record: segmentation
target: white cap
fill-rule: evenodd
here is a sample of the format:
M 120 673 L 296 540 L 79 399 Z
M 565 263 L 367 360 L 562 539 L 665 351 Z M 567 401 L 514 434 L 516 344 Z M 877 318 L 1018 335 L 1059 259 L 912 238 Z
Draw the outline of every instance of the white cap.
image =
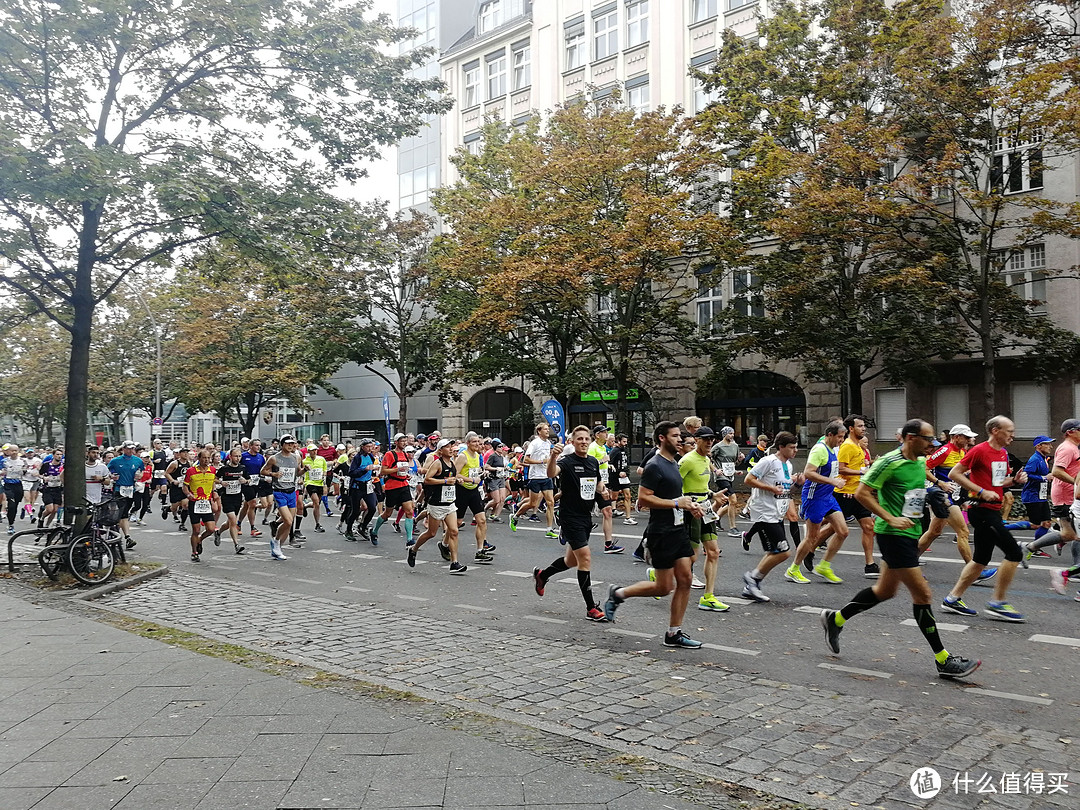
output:
M 408 445 L 404 448 L 404 452 L 408 453 L 412 453 L 415 452 L 416 448 L 412 445 Z
M 250 438 L 248 437 L 242 437 L 240 440 L 241 443 L 246 442 L 250 442 Z
M 963 435 L 969 438 L 974 438 L 978 435 L 970 429 L 972 428 L 965 424 L 958 424 L 953 426 L 949 433 L 950 436 L 959 435 Z
M 342 451 L 346 449 L 346 446 L 343 444 L 337 444 L 336 447 L 337 450 Z
M 455 443 L 452 439 L 444 438 L 439 440 L 436 446 L 436 450 L 440 450 Z
M 393 437 L 392 441 L 396 442 L 398 440 L 407 438 L 406 434 L 402 433 L 398 433 L 393 436 Z

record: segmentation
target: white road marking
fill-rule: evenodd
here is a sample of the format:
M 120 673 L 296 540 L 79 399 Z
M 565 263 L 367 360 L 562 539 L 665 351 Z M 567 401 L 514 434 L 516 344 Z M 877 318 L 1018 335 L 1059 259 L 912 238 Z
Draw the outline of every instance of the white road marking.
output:
M 754 650 L 742 648 L 737 648 L 709 643 L 703 643 L 701 647 L 705 648 L 742 655 L 755 656 L 760 654 L 760 650 Z
M 545 532 L 548 530 L 544 527 L 537 527 L 522 525 L 522 521 L 518 521 L 518 531 L 526 531 Z M 628 539 L 637 541 L 641 541 L 641 535 L 634 535 L 618 533 L 613 533 L 612 537 L 617 538 Z M 598 519 L 596 529 L 592 530 L 590 534 L 602 536 L 602 527 Z
M 412 596 L 410 595 L 396 594 L 394 598 L 411 601 L 422 602 L 430 601 L 428 598 Z
M 612 633 L 620 635 L 648 639 L 656 638 L 654 634 L 646 633 L 636 631 L 626 630 L 607 626 L 606 631 Z
M 140 526 L 140 533 L 161 533 L 164 531 L 159 529 L 141 528 Z
M 892 678 L 892 673 L 870 670 L 848 667 L 836 664 L 828 663 L 819 663 L 818 666 L 820 668 L 847 673 L 887 679 Z
M 718 595 L 717 598 L 721 601 L 725 603 L 742 606 L 753 604 L 757 604 L 754 600 L 746 599 L 741 597 L 735 596 Z
M 553 624 L 567 624 L 566 620 L 552 618 L 534 615 L 524 615 L 523 619 Z
M 506 571 L 498 571 L 497 574 L 500 575 L 513 577 L 520 578 L 530 578 L 534 575 L 530 572 Z
M 255 575 L 266 577 L 276 577 L 276 574 L 268 572 L 255 571 L 250 572 Z
M 370 554 L 362 553 L 361 554 L 349 555 L 353 558 L 362 559 L 381 559 L 381 555 L 376 555 Z
M 1051 705 L 1053 700 L 1034 696 L 1003 692 L 975 687 L 969 687 L 966 691 L 972 693 L 1012 700 L 1023 702 L 1033 703 L 1041 705 Z
M 557 583 L 567 584 L 571 584 L 571 583 L 576 585 L 578 581 L 576 577 L 566 577 L 554 581 Z M 599 580 L 592 580 L 591 583 L 594 586 L 598 586 L 604 584 L 604 582 Z
M 1029 641 L 1076 647 L 1080 647 L 1080 638 L 1073 638 L 1050 635 L 1036 634 L 1028 638 Z
M 801 606 L 793 609 L 794 612 L 810 613 L 811 614 L 819 615 L 825 608 L 810 606 Z
M 479 607 L 465 604 L 458 604 L 453 606 L 460 609 L 482 612 L 486 610 L 486 608 Z
M 963 632 L 970 628 L 968 625 L 943 622 L 936 622 L 936 625 L 939 630 L 958 632 Z M 912 618 L 905 619 L 900 622 L 903 625 L 917 627 L 918 625 L 917 621 Z
M 321 581 L 319 581 L 301 578 L 293 577 L 293 581 L 308 584 L 316 585 L 320 585 L 325 584 Z
M 414 561 L 416 565 L 422 565 L 428 563 L 432 561 L 426 560 L 420 560 L 418 559 Z M 401 564 L 408 565 L 407 560 L 402 560 L 393 560 L 393 562 Z
M 360 593 L 370 593 L 372 590 L 364 588 L 351 586 L 340 586 L 341 589 L 347 590 Z
M 313 549 L 310 553 L 317 554 L 328 554 L 326 555 L 344 553 L 344 551 L 339 549 Z

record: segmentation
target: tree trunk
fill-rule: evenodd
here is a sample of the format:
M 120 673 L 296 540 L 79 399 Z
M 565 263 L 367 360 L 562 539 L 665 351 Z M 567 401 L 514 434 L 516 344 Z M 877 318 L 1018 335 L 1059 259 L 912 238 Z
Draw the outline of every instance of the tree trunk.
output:
M 861 414 L 863 410 L 862 385 L 862 369 L 861 364 L 853 362 L 848 364 L 847 369 L 847 394 L 846 411 L 844 415 L 851 414 Z
M 983 403 L 983 423 L 996 415 L 996 386 L 995 349 L 991 327 L 990 303 L 988 297 L 984 294 L 980 303 L 982 367 Z
M 122 412 L 114 411 L 108 414 L 111 428 L 111 440 L 109 444 L 118 445 L 124 441 L 122 437 Z
M 47 445 L 52 448 L 55 444 L 54 439 L 54 419 L 53 406 L 48 406 L 46 413 L 46 419 L 45 424 Z

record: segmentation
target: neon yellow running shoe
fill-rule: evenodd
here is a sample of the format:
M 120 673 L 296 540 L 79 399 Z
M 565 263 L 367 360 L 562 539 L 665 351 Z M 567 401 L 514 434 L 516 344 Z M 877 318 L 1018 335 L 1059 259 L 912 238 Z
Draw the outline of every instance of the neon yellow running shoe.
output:
M 649 567 L 646 571 L 647 577 L 650 582 L 656 582 L 656 573 L 655 568 Z M 656 596 L 655 595 L 654 599 L 658 600 L 662 597 Z
M 831 584 L 840 584 L 844 581 L 834 573 L 830 563 L 823 560 L 814 566 L 812 573 L 824 579 Z
M 729 605 L 725 604 L 712 594 L 704 594 L 699 600 L 698 609 L 703 610 L 721 612 L 725 612 L 729 610 Z
M 796 565 L 792 565 L 784 572 L 784 578 L 789 581 L 799 584 L 809 584 L 810 580 L 802 574 Z

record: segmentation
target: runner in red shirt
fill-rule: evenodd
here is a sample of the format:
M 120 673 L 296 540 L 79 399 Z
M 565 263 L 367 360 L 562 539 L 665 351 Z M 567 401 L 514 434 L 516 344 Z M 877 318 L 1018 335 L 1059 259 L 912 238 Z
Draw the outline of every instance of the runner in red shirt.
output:
M 404 511 L 405 537 L 410 541 L 413 535 L 414 501 L 413 491 L 410 482 L 410 476 L 412 461 L 410 454 L 405 451 L 407 436 L 401 432 L 393 436 L 393 448 L 384 455 L 381 467 L 381 472 L 385 494 L 385 509 L 376 522 L 371 534 L 373 546 L 377 544 L 378 530 L 390 517 L 395 509 L 401 507 Z
M 962 459 L 955 464 L 949 474 L 950 479 L 971 492 L 974 502 L 968 513 L 973 535 L 973 560 L 966 564 L 952 590 L 942 602 L 942 607 L 951 612 L 969 616 L 977 615 L 977 611 L 965 605 L 961 597 L 992 558 L 994 547 L 1000 548 L 1006 555 L 995 580 L 993 599 L 987 602 L 984 613 L 998 620 L 1023 623 L 1024 617 L 1006 602 L 1006 593 L 1024 553 L 1003 523 L 1001 513 L 1004 491 L 1015 484 L 1024 484 L 1028 478 L 1023 470 L 1010 476 L 1009 461 L 1005 447 L 1013 441 L 1015 424 L 1005 416 L 995 416 L 986 423 L 988 440 L 976 446 Z

